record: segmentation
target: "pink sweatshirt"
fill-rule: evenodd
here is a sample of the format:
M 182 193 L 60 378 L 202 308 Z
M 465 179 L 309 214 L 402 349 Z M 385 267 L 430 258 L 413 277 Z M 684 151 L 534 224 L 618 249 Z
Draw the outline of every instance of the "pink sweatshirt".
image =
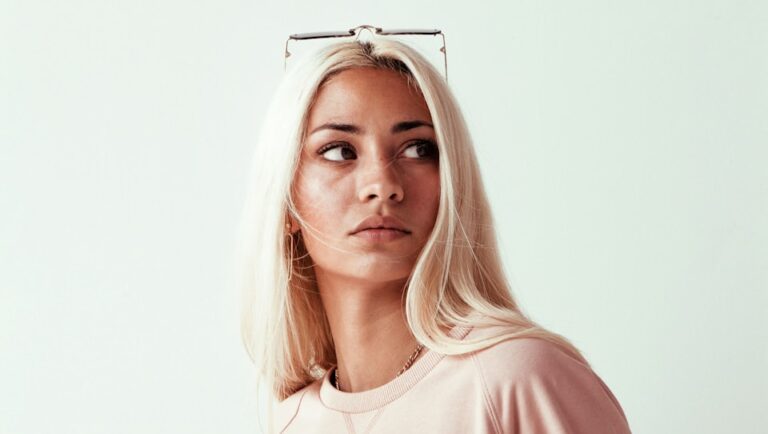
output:
M 347 393 L 335 389 L 330 381 L 331 369 L 325 376 L 295 393 L 278 405 L 276 415 L 276 432 L 294 434 L 326 433 L 387 434 L 419 433 L 572 434 L 623 434 L 631 432 L 620 404 L 606 385 L 593 371 L 553 344 L 538 338 L 521 338 L 507 340 L 479 351 L 458 356 L 444 355 L 428 350 L 405 372 L 388 383 L 373 389 L 356 393 Z M 452 336 L 461 338 L 494 335 L 494 328 L 455 328 L 451 332 Z

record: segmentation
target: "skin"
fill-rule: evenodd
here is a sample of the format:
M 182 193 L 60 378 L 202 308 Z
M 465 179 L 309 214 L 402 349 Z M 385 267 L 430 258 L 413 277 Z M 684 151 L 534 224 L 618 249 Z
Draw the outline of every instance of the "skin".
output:
M 293 185 L 293 193 L 298 213 L 304 218 L 304 226 L 292 218 L 293 230 L 300 230 L 313 263 L 320 295 L 328 317 L 335 344 L 342 391 L 359 392 L 380 386 L 393 380 L 418 344 L 408 328 L 403 307 L 405 283 L 434 225 L 439 204 L 439 159 L 431 116 L 422 95 L 408 86 L 406 80 L 396 72 L 370 68 L 354 68 L 342 72 L 329 79 L 319 91 L 309 113 L 307 133 Z M 366 216 L 377 215 L 395 215 L 411 233 L 394 241 L 374 242 L 350 234 Z M 351 124 L 361 129 L 358 133 L 328 129 L 315 130 L 326 123 Z M 393 126 L 404 121 L 420 121 L 425 124 L 398 132 L 392 132 Z M 344 143 L 342 148 L 323 150 L 328 145 Z

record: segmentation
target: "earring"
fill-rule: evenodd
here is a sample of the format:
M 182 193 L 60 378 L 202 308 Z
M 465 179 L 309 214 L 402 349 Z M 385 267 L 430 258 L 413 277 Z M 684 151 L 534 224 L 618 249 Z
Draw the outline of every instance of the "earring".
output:
M 285 231 L 287 235 L 292 235 L 291 230 L 291 224 L 290 222 L 286 222 L 285 227 Z

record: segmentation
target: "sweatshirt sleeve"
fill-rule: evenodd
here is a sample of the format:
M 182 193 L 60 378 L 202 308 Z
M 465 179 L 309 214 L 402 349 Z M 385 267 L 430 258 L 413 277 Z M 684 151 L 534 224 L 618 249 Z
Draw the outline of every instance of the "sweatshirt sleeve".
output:
M 618 401 L 603 381 L 587 366 L 552 343 L 537 338 L 521 338 L 503 342 L 491 351 L 477 355 L 478 365 L 488 394 L 490 417 L 495 419 L 499 432 L 506 434 L 627 434 L 631 432 L 624 413 Z

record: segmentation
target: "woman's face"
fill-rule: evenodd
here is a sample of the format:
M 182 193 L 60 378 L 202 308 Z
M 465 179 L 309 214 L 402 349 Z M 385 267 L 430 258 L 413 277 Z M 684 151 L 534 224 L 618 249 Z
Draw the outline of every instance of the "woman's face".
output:
M 330 78 L 319 91 L 309 113 L 307 133 L 293 187 L 295 206 L 308 227 L 300 227 L 306 247 L 315 265 L 315 273 L 350 280 L 361 280 L 372 283 L 407 279 L 434 225 L 440 197 L 438 148 L 429 110 L 421 94 L 408 86 L 407 81 L 396 72 L 371 68 L 354 68 L 339 73 Z M 396 227 L 400 229 L 357 230 L 370 226 Z M 391 216 L 391 221 L 380 219 Z

